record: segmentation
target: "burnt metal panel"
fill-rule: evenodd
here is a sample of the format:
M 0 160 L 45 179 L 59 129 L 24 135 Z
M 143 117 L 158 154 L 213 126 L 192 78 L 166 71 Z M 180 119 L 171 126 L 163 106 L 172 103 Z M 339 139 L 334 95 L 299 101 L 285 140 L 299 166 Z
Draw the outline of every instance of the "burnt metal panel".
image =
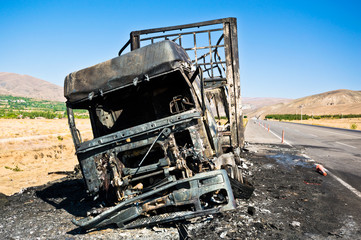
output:
M 111 144 L 124 141 L 129 137 L 133 138 L 143 134 L 149 133 L 153 131 L 159 130 L 168 127 L 188 122 L 194 119 L 198 119 L 201 117 L 199 112 L 195 110 L 190 110 L 177 115 L 154 121 L 133 127 L 123 130 L 88 141 L 83 143 L 77 150 L 77 154 L 86 152 L 93 149 L 100 148 L 107 144 Z
M 91 98 L 98 94 L 102 95 L 107 92 L 121 87 L 125 87 L 141 81 L 146 80 L 157 75 L 178 69 L 183 65 L 190 66 L 190 60 L 186 52 L 179 46 L 173 42 L 169 41 L 163 41 L 152 45 L 146 46 L 128 53 L 104 62 L 72 73 L 65 78 L 64 87 L 64 94 L 69 102 L 74 102 L 86 98 Z
M 158 218 L 147 218 L 147 224 L 155 224 L 161 222 L 171 222 L 181 216 L 185 219 L 196 216 L 198 214 L 214 213 L 221 210 L 231 210 L 236 208 L 236 205 L 228 176 L 226 171 L 222 169 L 209 172 L 200 173 L 190 178 L 175 181 L 167 184 L 156 189 L 122 202 L 115 206 L 94 217 L 89 217 L 78 220 L 73 219 L 73 223 L 85 229 L 95 228 L 111 224 L 116 224 L 120 227 L 127 228 L 138 227 L 137 222 L 126 225 L 126 222 L 137 217 L 147 210 L 145 207 L 149 201 L 146 199 L 152 196 L 156 196 L 168 189 L 183 185 L 188 182 L 191 187 L 190 189 L 181 189 L 164 196 L 159 200 L 165 200 L 164 206 L 177 206 L 189 204 L 194 204 L 196 211 L 191 211 L 181 212 L 177 214 L 177 218 L 171 217 L 167 219 Z M 201 207 L 200 198 L 203 194 L 216 191 L 222 189 L 226 191 L 228 202 L 221 206 L 206 210 Z

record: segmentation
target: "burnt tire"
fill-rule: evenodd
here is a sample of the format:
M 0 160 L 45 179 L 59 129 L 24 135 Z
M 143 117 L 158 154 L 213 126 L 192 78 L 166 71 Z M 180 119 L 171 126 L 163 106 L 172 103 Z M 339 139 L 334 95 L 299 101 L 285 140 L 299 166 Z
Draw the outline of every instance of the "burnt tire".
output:
M 244 199 L 249 199 L 251 196 L 254 190 L 254 187 L 250 185 L 241 183 L 241 182 L 236 180 L 232 178 L 229 178 L 230 181 L 233 193 L 235 198 Z

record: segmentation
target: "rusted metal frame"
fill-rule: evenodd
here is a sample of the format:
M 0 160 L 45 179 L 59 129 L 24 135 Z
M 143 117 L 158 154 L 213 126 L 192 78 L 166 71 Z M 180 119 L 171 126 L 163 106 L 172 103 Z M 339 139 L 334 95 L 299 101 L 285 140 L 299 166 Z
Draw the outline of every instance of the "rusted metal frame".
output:
M 226 74 L 227 78 L 228 102 L 229 118 L 230 128 L 237 130 L 231 132 L 231 146 L 235 149 L 243 146 L 243 136 L 242 129 L 240 129 L 244 127 L 240 125 L 242 124 L 240 113 L 241 108 L 240 91 L 239 73 L 238 54 L 238 47 L 237 40 L 236 23 L 235 19 L 231 19 L 232 21 L 224 23 L 224 39 L 227 68 Z
M 140 48 L 140 38 L 139 34 L 137 34 L 133 32 L 130 33 L 131 47 L 131 51 L 135 50 L 136 49 Z
M 146 178 L 150 177 L 164 173 L 164 170 L 161 170 L 157 171 L 147 174 L 136 177 L 129 180 L 129 182 L 132 182 L 140 180 Z
M 214 77 L 214 68 L 217 68 L 219 73 L 221 76 L 223 75 L 221 70 L 218 64 L 221 64 L 221 66 L 224 70 L 225 71 L 223 64 L 223 63 L 227 63 L 225 61 L 221 61 L 213 62 L 212 53 L 214 53 L 216 51 L 217 47 L 224 47 L 224 45 L 219 45 L 211 46 L 211 45 L 207 47 L 199 47 L 196 49 L 204 49 L 209 48 L 211 52 L 203 54 L 202 56 L 197 59 L 198 61 L 203 59 L 203 63 L 197 63 L 198 66 L 205 65 L 211 65 L 211 68 L 207 69 L 205 68 L 204 70 L 208 72 L 210 69 L 211 71 L 210 77 Z M 210 57 L 210 61 L 208 62 L 207 63 L 205 58 L 209 55 Z M 195 48 L 188 48 L 188 50 L 192 50 Z M 217 54 L 220 60 L 220 57 L 217 50 Z M 194 63 L 197 61 L 193 60 L 192 59 L 192 63 Z M 212 50 L 210 49 L 214 47 L 215 49 Z
M 197 61 L 199 61 L 203 59 L 203 63 L 197 63 L 198 66 L 204 66 L 204 68 L 203 70 L 207 72 L 210 77 L 212 78 L 214 77 L 214 73 L 213 69 L 216 68 L 219 70 L 220 74 L 221 75 L 222 75 L 220 70 L 218 66 L 219 63 L 227 63 L 225 62 L 216 62 L 218 63 L 214 66 L 215 63 L 213 62 L 212 57 L 212 53 L 216 50 L 211 50 L 211 46 L 207 47 L 201 49 L 209 48 L 210 50 L 210 52 L 208 53 L 203 54 L 203 55 L 195 60 L 192 60 L 192 63 L 195 63 L 197 59 Z M 210 58 L 210 61 L 208 62 L 206 62 L 206 58 L 209 54 Z M 208 65 L 212 66 L 210 68 L 206 68 L 207 64 Z M 211 74 L 209 74 L 209 72 L 210 70 Z
M 149 146 L 156 138 L 156 134 L 155 132 L 153 137 L 146 138 L 148 139 L 137 140 L 133 138 L 132 137 L 132 142 L 128 143 L 121 143 L 120 145 L 115 147 L 114 150 L 117 153 L 135 149 L 146 146 Z M 148 134 L 149 134 L 154 131 L 149 131 Z M 119 142 L 121 142 L 120 140 Z
M 129 39 L 127 43 L 122 47 L 118 53 L 118 56 L 120 56 L 123 51 L 127 48 L 130 43 L 131 45 L 131 39 Z
M 78 148 L 81 142 L 78 136 L 78 131 L 76 127 L 74 115 L 73 113 L 73 109 L 68 106 L 67 105 L 68 122 L 68 123 L 72 137 L 75 148 Z
M 159 32 L 163 32 L 177 30 L 181 30 L 191 28 L 197 28 L 211 25 L 220 24 L 225 23 L 223 22 L 228 22 L 232 19 L 235 19 L 233 18 L 222 18 L 224 19 L 219 19 L 215 20 L 207 21 L 196 23 L 180 25 L 167 27 L 157 28 L 142 30 L 137 31 L 133 31 L 135 34 L 140 35 L 154 33 Z
M 208 32 L 209 48 L 210 61 L 211 65 L 211 75 L 212 79 L 214 77 L 213 70 L 213 64 L 212 55 L 213 49 L 212 51 L 211 37 L 211 33 L 209 30 Z
M 226 69 L 223 65 L 223 63 L 227 63 L 223 61 L 218 62 L 220 61 L 215 61 L 217 62 L 215 63 L 220 63 L 221 66 L 224 72 L 226 72 Z M 218 57 L 219 60 L 221 60 L 221 58 L 218 52 L 218 50 L 216 53 Z M 222 76 L 221 72 L 222 73 L 221 69 L 218 67 L 218 64 L 217 65 L 220 75 L 221 74 Z
M 197 109 L 201 108 L 201 104 L 197 95 L 197 92 L 193 85 L 193 82 L 191 82 L 191 79 L 193 76 L 189 77 L 184 71 L 180 71 L 184 78 L 189 88 L 190 88 L 191 94 L 192 99 L 195 104 L 195 108 Z M 194 76 L 196 78 L 193 81 L 197 78 L 199 78 L 198 74 L 197 72 L 197 76 Z M 197 71 L 196 69 L 196 72 L 192 73 L 195 74 L 196 74 Z
M 194 46 L 195 60 L 197 66 L 198 59 L 197 58 L 197 49 L 196 38 L 196 34 L 195 33 L 193 34 Z
M 180 224 L 176 224 L 177 230 L 178 228 L 179 238 L 181 240 L 188 240 L 190 239 L 189 236 L 188 230 L 186 226 L 182 223 L 178 223 Z
M 85 154 L 82 156 L 78 156 L 78 161 L 80 165 L 84 181 L 87 187 L 89 195 L 94 195 L 99 191 L 99 187 L 101 184 L 100 180 L 99 180 L 95 161 L 94 160 L 94 156 L 90 156 L 89 154 Z
M 198 63 L 197 66 L 203 66 L 203 69 L 201 69 L 205 72 L 207 72 L 208 76 L 210 76 L 209 71 L 212 69 L 210 68 L 206 68 L 207 65 L 209 65 L 208 63 L 206 66 L 206 58 L 205 60 L 206 54 L 205 54 L 203 55 L 202 56 L 198 58 L 198 60 L 202 60 L 203 58 L 203 65 L 202 63 Z M 193 64 L 193 61 L 192 62 Z
M 209 77 L 209 70 L 211 70 L 211 68 L 207 68 L 206 66 L 208 65 L 204 65 L 206 62 L 206 60 L 204 56 L 203 58 L 203 62 L 204 71 L 206 71 Z
M 188 131 L 189 129 L 191 136 L 193 131 L 195 135 L 196 134 L 200 133 L 198 132 L 202 132 L 204 133 L 206 137 L 204 138 L 201 136 L 203 143 L 192 142 L 197 149 L 202 149 L 204 145 L 205 149 L 206 156 L 210 156 L 209 155 L 208 153 L 213 152 L 213 149 L 210 149 L 205 146 L 207 146 L 211 145 L 210 140 L 207 134 L 207 131 L 202 119 L 198 119 L 198 128 L 197 125 L 188 128 Z M 193 81 L 191 85 L 190 86 L 192 92 L 192 96 L 194 94 L 195 99 L 194 100 L 197 109 L 201 108 L 203 111 L 203 108 L 204 102 L 202 102 L 201 83 L 200 76 L 197 75 L 198 81 Z M 194 127 L 198 129 L 193 129 L 196 131 L 194 131 L 190 129 Z M 187 80 L 188 84 L 189 83 L 191 81 Z M 195 140 L 198 137 L 194 137 Z M 196 68 L 199 69 L 201 68 Z
M 219 75 L 213 76 L 213 78 L 209 76 L 208 77 L 204 77 L 207 78 L 209 80 L 214 78 L 215 79 L 224 78 L 221 74 Z M 211 65 L 209 64 L 202 65 L 204 64 L 198 66 L 202 66 L 204 69 L 204 71 L 208 71 L 210 70 L 209 66 L 207 69 L 207 66 Z M 213 66 L 213 68 L 216 68 L 216 66 Z
M 181 47 L 181 36 L 182 38 L 181 34 L 178 34 L 178 37 L 175 38 L 170 41 L 176 42 L 174 41 L 179 40 L 179 44 Z M 142 40 L 141 39 L 141 41 L 142 41 Z
M 206 72 L 208 76 L 210 76 L 209 72 L 211 71 L 211 68 L 206 68 L 205 66 L 207 65 L 203 65 L 203 72 Z
M 210 65 L 210 63 L 198 63 L 198 65 Z M 223 62 L 217 62 L 220 63 L 226 63 L 226 61 L 221 61 Z M 215 67 L 214 66 L 214 68 L 215 68 Z
M 188 51 L 196 49 L 208 49 L 209 47 L 213 48 L 224 47 L 224 45 L 210 45 L 212 46 L 199 47 L 185 48 L 183 49 L 187 51 Z M 214 51 L 215 50 L 211 51 L 214 52 Z
M 124 175 L 131 175 L 142 174 L 142 173 L 155 171 L 163 167 L 168 166 L 171 164 L 167 158 L 161 158 L 156 163 L 141 167 L 135 168 L 123 168 L 122 171 Z
M 134 174 L 135 175 L 137 174 L 141 167 L 141 166 L 155 144 L 160 138 L 163 134 L 166 138 L 170 134 L 171 130 L 167 128 L 164 128 L 158 135 L 154 141 L 152 143 L 148 149 L 147 153 L 143 156 L 143 158 L 140 162 L 137 169 L 136 170 Z M 168 165 L 168 160 L 167 163 Z
M 203 54 L 202 56 L 198 58 L 198 60 L 202 60 L 203 58 L 203 63 L 206 63 L 205 60 L 207 55 L 208 57 L 209 53 L 205 53 L 207 54 Z M 194 62 L 193 59 L 192 62 Z M 203 65 L 204 65 L 205 64 L 203 64 Z
M 212 89 L 219 88 L 226 86 L 226 79 L 224 78 L 219 78 L 215 79 L 208 79 L 204 81 L 204 85 L 206 90 Z
M 153 39 L 168 37 L 171 37 L 178 36 L 178 38 L 181 38 L 182 35 L 190 35 L 196 33 L 194 34 L 210 32 L 220 31 L 224 30 L 222 28 L 218 28 L 216 29 L 204 30 L 198 31 L 194 31 L 178 33 L 162 35 L 154 36 L 146 38 L 141 38 L 140 41 L 145 41 Z M 144 34 L 139 34 L 142 35 Z
M 230 129 L 235 129 L 236 125 L 235 118 L 235 114 L 233 110 L 233 106 L 234 94 L 231 88 L 233 87 L 233 76 L 232 65 L 231 52 L 230 50 L 231 46 L 231 42 L 229 38 L 229 30 L 230 32 L 229 26 L 230 28 L 229 23 L 223 23 L 224 33 L 225 54 L 226 62 L 226 72 L 227 84 L 228 96 L 226 95 L 228 100 L 224 101 L 226 104 L 225 106 L 227 110 L 226 112 L 228 120 L 230 125 Z M 234 131 L 231 133 L 230 140 L 230 145 L 233 146 L 237 146 L 237 133 L 238 132 Z
M 220 121 L 220 115 L 219 111 L 218 102 L 215 96 L 213 96 L 213 100 L 215 105 L 217 117 Z
M 203 71 L 204 71 L 208 73 L 210 70 L 215 68 L 220 69 L 216 66 L 214 66 L 211 68 L 212 67 L 207 68 L 206 66 L 212 65 L 210 64 L 212 63 L 207 63 L 203 62 L 205 63 L 198 63 L 198 66 L 202 66 L 203 68 L 202 67 Z M 214 76 L 212 77 L 212 76 L 208 74 L 211 78 L 215 78 L 214 77 Z M 219 75 L 221 75 L 218 77 L 222 77 L 222 76 L 221 72 Z
M 181 25 L 168 27 L 149 29 L 137 31 L 134 31 L 130 33 L 131 45 L 131 51 L 140 47 L 140 35 L 142 35 L 159 32 L 163 32 L 176 30 L 180 30 L 190 28 L 202 27 L 207 26 L 218 24 L 221 24 L 227 22 L 235 18 L 223 18 L 225 19 L 220 19 L 202 22 L 190 24 Z M 189 34 L 194 34 L 194 31 Z M 164 37 L 164 35 L 162 36 L 158 36 L 160 37 Z M 210 30 L 206 30 L 204 31 L 208 31 Z M 184 35 L 184 34 L 185 33 L 181 34 Z M 149 40 L 151 39 L 150 37 Z
M 204 59 L 209 55 L 211 55 L 212 51 L 210 53 L 206 53 L 199 57 L 198 60 Z M 203 47 L 201 48 L 197 48 L 200 49 L 205 49 L 210 47 Z M 193 50 L 194 48 L 190 49 L 188 50 Z M 191 61 L 194 62 L 194 60 Z M 211 59 L 211 56 L 210 57 Z
M 206 83 L 216 81 L 222 81 L 226 86 L 226 83 L 227 79 L 225 78 L 205 78 L 204 80 Z
M 214 60 L 217 65 L 218 70 L 221 76 L 222 76 L 222 72 L 218 65 L 218 64 L 218 60 L 221 60 L 222 60 L 219 54 L 218 47 L 216 47 L 214 53 Z M 217 45 L 219 45 L 222 41 L 224 38 L 224 32 L 218 40 L 216 44 Z M 221 62 L 221 66 L 223 70 L 223 72 L 226 72 L 226 70 L 222 63 Z M 218 58 L 218 59 L 217 61 L 217 56 Z
M 236 121 L 237 123 L 238 147 L 243 148 L 244 142 L 244 133 L 243 116 L 242 107 L 240 79 L 239 66 L 238 44 L 237 31 L 237 24 L 236 19 L 232 19 L 231 22 L 231 38 L 232 46 L 231 44 L 232 50 L 233 61 L 232 63 L 233 69 L 234 83 L 235 101 Z
M 214 48 L 224 47 L 226 45 L 211 45 L 211 41 L 210 44 L 210 46 L 204 47 L 197 47 L 196 44 L 196 34 L 199 33 L 208 33 L 208 35 L 212 32 L 223 30 L 224 30 L 224 27 L 222 28 L 213 29 L 198 31 L 187 32 L 185 33 L 170 34 L 159 36 L 152 36 L 154 37 L 140 39 L 140 35 L 151 33 L 160 32 L 162 32 L 174 30 L 181 30 L 183 27 L 187 26 L 188 28 L 204 26 L 222 23 L 224 23 L 232 19 L 233 18 L 229 18 L 225 19 L 220 19 L 212 21 L 208 21 L 203 23 L 199 23 L 183 25 L 181 29 L 180 26 L 170 27 L 165 28 L 151 29 L 139 31 L 135 31 L 130 34 L 138 38 L 133 41 L 140 45 L 140 41 L 151 40 L 153 41 L 154 38 L 158 38 L 174 36 L 178 36 L 181 45 L 181 35 L 193 34 L 194 38 L 194 47 L 185 49 L 186 51 L 193 50 L 194 50 L 196 60 L 195 61 L 197 65 L 210 65 L 208 64 L 204 63 L 202 64 L 198 64 L 197 55 L 197 49 L 201 49 Z M 212 67 L 211 69 L 211 76 L 215 75 Z M 213 67 L 213 62 L 211 58 L 211 62 L 210 64 Z M 221 75 L 223 75 L 222 74 L 218 66 L 217 67 L 218 69 Z M 222 64 L 222 63 L 226 63 L 224 62 L 218 62 L 221 63 L 222 68 L 224 68 Z M 209 35 L 208 37 L 210 42 L 211 40 Z M 220 57 L 218 53 L 218 57 Z
M 169 223 L 167 222 L 172 222 L 185 221 L 185 220 L 194 218 L 202 216 L 216 214 L 220 212 L 222 208 L 218 207 L 218 208 L 209 209 L 196 212 L 189 211 L 185 212 L 175 212 L 171 214 L 173 215 L 167 218 L 159 219 L 155 221 L 147 220 L 153 218 L 151 217 L 144 219 L 149 221 L 139 223 L 137 220 L 126 225 L 124 228 L 127 229 L 137 228 L 144 227 L 151 225 Z

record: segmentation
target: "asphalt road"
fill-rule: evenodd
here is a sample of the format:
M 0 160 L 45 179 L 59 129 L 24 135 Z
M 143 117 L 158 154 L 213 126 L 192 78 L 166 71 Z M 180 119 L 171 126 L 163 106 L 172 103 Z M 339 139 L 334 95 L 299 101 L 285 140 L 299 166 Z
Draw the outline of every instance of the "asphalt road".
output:
M 282 131 L 284 131 L 284 144 L 299 149 L 308 157 L 321 164 L 329 171 L 329 175 L 333 176 L 337 180 L 352 192 L 361 198 L 361 131 L 325 127 L 308 125 L 274 121 L 257 120 L 251 119 L 248 124 L 246 131 L 246 141 L 260 142 L 281 143 Z

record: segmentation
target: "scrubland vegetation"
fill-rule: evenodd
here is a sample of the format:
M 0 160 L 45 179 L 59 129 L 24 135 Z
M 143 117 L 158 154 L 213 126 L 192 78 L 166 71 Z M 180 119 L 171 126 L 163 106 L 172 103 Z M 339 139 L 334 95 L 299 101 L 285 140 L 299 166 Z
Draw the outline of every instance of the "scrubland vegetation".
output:
M 27 118 L 33 119 L 38 118 L 52 119 L 57 118 L 66 118 L 66 106 L 64 102 L 60 102 L 44 100 L 39 100 L 28 98 L 23 97 L 5 96 L 0 96 L 0 118 L 6 119 Z M 76 118 L 88 118 L 87 110 L 75 110 L 74 112 Z
M 334 119 L 353 118 L 361 118 L 361 114 L 349 114 L 345 115 L 341 114 L 333 115 L 309 115 L 303 114 L 302 117 L 303 120 L 314 119 Z M 283 120 L 290 120 L 288 121 L 297 120 L 301 120 L 301 115 L 299 114 L 271 114 L 265 116 L 266 119 Z

